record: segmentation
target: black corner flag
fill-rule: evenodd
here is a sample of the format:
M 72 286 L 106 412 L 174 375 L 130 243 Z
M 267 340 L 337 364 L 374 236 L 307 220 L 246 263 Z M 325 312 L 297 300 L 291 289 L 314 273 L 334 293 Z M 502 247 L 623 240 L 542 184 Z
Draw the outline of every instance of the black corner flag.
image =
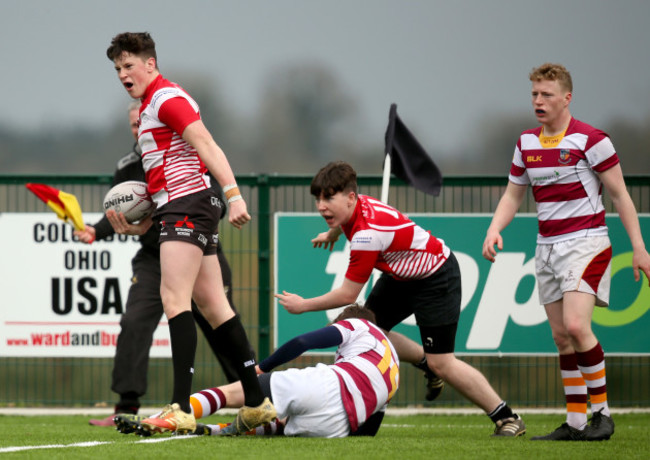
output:
M 392 104 L 390 108 L 388 125 L 385 137 L 386 155 L 391 154 L 391 169 L 396 176 L 423 193 L 439 196 L 442 184 L 442 174 L 431 158 L 404 124 L 397 114 L 396 104 Z

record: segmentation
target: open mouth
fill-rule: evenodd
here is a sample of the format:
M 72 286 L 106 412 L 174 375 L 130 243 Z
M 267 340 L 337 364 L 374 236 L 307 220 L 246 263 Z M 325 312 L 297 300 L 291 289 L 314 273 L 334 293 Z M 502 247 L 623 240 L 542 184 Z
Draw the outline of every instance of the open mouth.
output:
M 537 109 L 536 108 L 535 113 L 541 115 L 545 114 L 545 111 L 541 109 Z
M 134 86 L 132 82 L 126 82 L 123 84 L 124 86 L 127 90 L 127 91 L 131 89 Z

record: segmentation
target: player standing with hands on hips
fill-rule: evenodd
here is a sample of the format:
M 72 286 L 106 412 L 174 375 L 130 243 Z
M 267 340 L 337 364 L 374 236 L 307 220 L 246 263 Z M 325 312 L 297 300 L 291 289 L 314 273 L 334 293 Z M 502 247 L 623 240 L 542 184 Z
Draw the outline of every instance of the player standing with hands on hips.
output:
M 550 434 L 531 438 L 535 440 L 607 440 L 614 433 L 614 424 L 608 407 L 604 352 L 590 326 L 595 306 L 608 307 L 612 251 L 601 194 L 603 184 L 609 194 L 632 244 L 634 277 L 639 282 L 641 269 L 650 280 L 650 256 L 645 248 L 635 207 L 627 191 L 618 157 L 607 134 L 573 118 L 569 109 L 573 91 L 571 75 L 564 66 L 548 63 L 532 70 L 529 76 L 532 83 L 532 106 L 541 126 L 523 132 L 517 143 L 509 175 L 509 182 L 495 212 L 483 245 L 483 256 L 491 262 L 495 262 L 496 248 L 503 249 L 503 240 L 500 233 L 513 219 L 525 196 L 527 186 L 531 185 L 536 203 L 539 229 L 535 261 L 540 303 L 544 305 L 554 340 L 558 350 L 567 408 L 567 421 Z M 587 421 L 587 399 L 591 401 L 591 423 Z
M 224 291 L 219 263 L 215 256 L 218 239 L 218 223 L 222 211 L 217 195 L 210 185 L 209 171 L 222 187 L 229 204 L 229 222 L 239 229 L 251 219 L 226 156 L 201 121 L 198 104 L 179 86 L 163 78 L 158 69 L 155 42 L 148 33 L 127 33 L 116 34 L 107 50 L 107 56 L 114 64 L 119 80 L 132 98 L 141 100 L 138 137 L 149 192 L 157 205 L 153 218 L 161 222 L 160 244 L 161 296 L 170 331 L 174 380 L 172 400 L 158 415 L 141 421 L 143 428 L 152 431 L 193 432 L 196 427 L 196 419 L 192 416 L 189 402 L 197 340 L 196 328 L 191 311 L 191 299 L 195 301 L 202 314 L 214 329 L 212 333 L 237 371 L 245 392 L 245 402 L 232 425 L 231 434 L 240 434 L 275 418 L 277 413 L 271 402 L 262 393 L 255 371 L 255 360 L 251 359 L 249 343 L 242 324 L 229 305 Z M 140 234 L 147 229 L 127 223 L 123 215 L 109 212 L 107 216 L 117 233 Z

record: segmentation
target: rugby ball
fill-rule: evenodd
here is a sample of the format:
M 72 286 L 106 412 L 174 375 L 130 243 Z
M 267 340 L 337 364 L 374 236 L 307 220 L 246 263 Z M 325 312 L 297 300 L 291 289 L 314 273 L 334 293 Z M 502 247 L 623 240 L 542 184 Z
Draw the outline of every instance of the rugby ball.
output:
M 139 181 L 126 181 L 116 185 L 108 191 L 104 198 L 103 203 L 104 213 L 111 209 L 118 213 L 122 212 L 129 223 L 137 222 L 150 214 L 155 210 L 156 206 L 148 192 L 146 183 Z

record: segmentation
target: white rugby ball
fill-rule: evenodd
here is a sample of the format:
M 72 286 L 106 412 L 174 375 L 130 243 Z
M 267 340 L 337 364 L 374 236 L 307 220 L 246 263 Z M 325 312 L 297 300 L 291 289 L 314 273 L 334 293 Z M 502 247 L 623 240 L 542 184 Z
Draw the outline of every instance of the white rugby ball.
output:
M 122 212 L 129 223 L 137 222 L 150 214 L 155 210 L 156 206 L 151 197 L 147 191 L 147 183 L 139 181 L 126 181 L 116 185 L 108 191 L 104 198 L 103 205 L 105 214 L 110 208 L 118 213 Z

